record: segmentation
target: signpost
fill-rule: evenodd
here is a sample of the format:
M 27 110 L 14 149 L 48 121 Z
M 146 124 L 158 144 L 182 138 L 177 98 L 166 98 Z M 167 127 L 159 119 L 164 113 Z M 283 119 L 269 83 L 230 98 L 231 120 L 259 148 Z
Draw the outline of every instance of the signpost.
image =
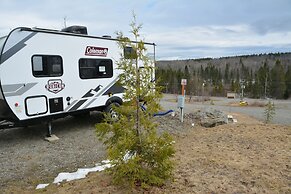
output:
M 181 91 L 182 95 L 179 95 L 178 98 L 178 108 L 180 108 L 181 112 L 181 117 L 180 115 L 181 119 L 181 122 L 183 122 L 183 112 L 185 101 L 185 96 L 186 92 L 185 87 L 187 84 L 187 79 L 181 79 L 182 93 Z

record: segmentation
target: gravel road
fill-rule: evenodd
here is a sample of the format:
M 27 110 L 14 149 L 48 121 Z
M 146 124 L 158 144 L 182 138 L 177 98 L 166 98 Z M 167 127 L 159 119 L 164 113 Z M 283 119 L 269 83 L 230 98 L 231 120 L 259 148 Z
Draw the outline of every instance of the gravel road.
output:
M 248 115 L 264 122 L 264 114 L 265 107 L 245 106 L 232 106 L 229 104 L 238 104 L 240 99 L 229 99 L 221 97 L 222 98 L 214 97 L 210 97 L 213 103 L 211 106 L 211 101 L 201 102 L 196 102 L 192 101 L 191 103 L 187 102 L 185 104 L 184 112 L 187 113 L 193 112 L 199 110 L 205 110 L 211 108 L 219 110 L 225 112 L 230 113 L 240 113 Z M 276 113 L 271 123 L 287 125 L 291 125 L 291 100 L 273 100 L 275 107 L 275 111 Z M 166 110 L 170 109 L 177 110 L 176 95 L 164 94 L 164 98 L 161 101 L 161 106 Z M 256 103 L 259 104 L 263 104 L 267 103 L 267 100 L 253 99 L 244 99 L 250 104 Z M 186 97 L 187 101 L 190 97 Z

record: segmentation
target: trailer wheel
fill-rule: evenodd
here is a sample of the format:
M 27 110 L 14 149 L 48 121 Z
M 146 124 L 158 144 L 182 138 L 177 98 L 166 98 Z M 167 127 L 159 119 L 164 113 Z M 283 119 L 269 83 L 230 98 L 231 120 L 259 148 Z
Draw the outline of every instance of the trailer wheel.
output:
M 113 122 L 117 121 L 119 117 L 117 112 L 115 111 L 113 107 L 116 106 L 114 107 L 118 107 L 121 105 L 117 102 L 112 102 L 114 103 L 110 103 L 104 110 L 105 113 L 108 114 Z

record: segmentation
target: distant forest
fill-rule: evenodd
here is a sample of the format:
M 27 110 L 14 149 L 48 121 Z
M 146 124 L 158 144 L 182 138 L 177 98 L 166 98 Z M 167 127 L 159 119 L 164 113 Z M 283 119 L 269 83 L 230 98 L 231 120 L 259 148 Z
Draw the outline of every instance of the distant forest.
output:
M 196 96 L 226 96 L 226 92 L 233 92 L 242 95 L 242 90 L 244 97 L 257 98 L 267 98 L 286 99 L 291 97 L 291 53 L 270 53 L 272 54 L 249 55 L 230 57 L 225 57 L 217 59 L 206 58 L 200 59 L 179 60 L 175 61 L 157 61 L 156 78 L 160 86 L 163 86 L 163 92 L 177 94 L 181 93 L 181 79 L 187 79 L 186 94 Z

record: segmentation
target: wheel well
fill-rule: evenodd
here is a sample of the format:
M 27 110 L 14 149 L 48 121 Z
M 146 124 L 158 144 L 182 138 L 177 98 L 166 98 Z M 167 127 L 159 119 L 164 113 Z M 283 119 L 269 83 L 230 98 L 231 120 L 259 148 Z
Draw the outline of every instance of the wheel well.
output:
M 123 102 L 123 100 L 119 97 L 114 96 L 109 99 L 107 101 L 105 105 L 106 107 L 111 104 L 115 102 L 119 103 L 121 105 Z

